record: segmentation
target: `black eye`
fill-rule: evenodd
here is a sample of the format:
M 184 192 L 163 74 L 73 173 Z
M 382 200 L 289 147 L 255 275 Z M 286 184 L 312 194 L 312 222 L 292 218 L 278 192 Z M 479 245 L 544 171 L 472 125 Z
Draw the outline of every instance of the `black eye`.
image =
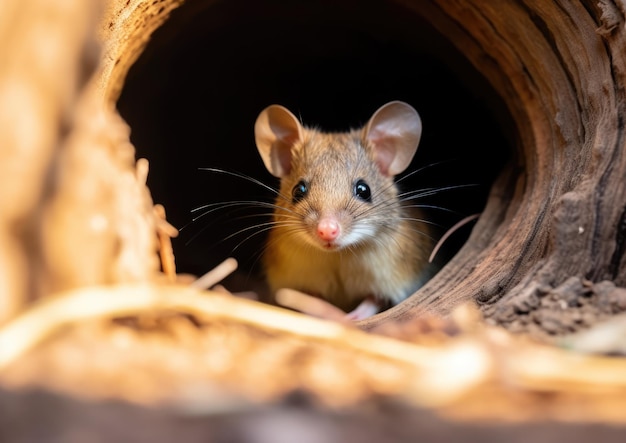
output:
M 354 187 L 354 195 L 360 199 L 367 202 L 371 202 L 371 193 L 370 188 L 364 180 L 360 179 L 356 183 Z
M 294 187 L 292 191 L 292 201 L 294 204 L 300 201 L 306 196 L 308 192 L 308 188 L 306 182 L 302 180 L 301 179 Z

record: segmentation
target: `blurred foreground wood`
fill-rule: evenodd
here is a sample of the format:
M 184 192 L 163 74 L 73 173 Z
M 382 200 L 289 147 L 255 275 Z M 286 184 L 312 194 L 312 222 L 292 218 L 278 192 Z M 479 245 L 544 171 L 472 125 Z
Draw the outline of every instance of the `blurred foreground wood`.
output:
M 333 408 L 352 407 L 375 397 L 392 397 L 403 404 L 432 408 L 447 417 L 464 420 L 499 421 L 552 420 L 615 423 L 623 424 L 626 401 L 626 359 L 607 357 L 594 357 L 539 344 L 482 324 L 469 306 L 455 312 L 456 336 L 441 334 L 441 327 L 399 340 L 223 294 L 198 291 L 185 286 L 140 286 L 76 290 L 44 301 L 0 330 L 0 383 L 12 389 L 43 387 L 84 399 L 124 399 L 132 403 L 161 406 L 201 414 L 258 402 L 279 403 L 299 391 L 317 405 Z M 21 342 L 40 345 L 11 352 L 11 345 L 19 346 Z M 35 337 L 27 337 L 33 330 L 41 330 Z

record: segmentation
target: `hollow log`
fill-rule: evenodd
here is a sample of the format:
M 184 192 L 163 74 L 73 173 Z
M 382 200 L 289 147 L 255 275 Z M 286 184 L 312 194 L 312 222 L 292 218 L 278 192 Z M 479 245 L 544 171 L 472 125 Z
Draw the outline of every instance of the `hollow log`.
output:
M 416 317 L 427 311 L 445 315 L 459 304 L 471 300 L 476 301 L 487 318 L 499 324 L 523 330 L 530 324 L 544 321 L 540 316 L 519 323 L 520 316 L 530 319 L 532 312 L 546 309 L 545 296 L 575 291 L 570 297 L 585 299 L 596 293 L 594 284 L 610 280 L 616 288 L 624 286 L 624 207 L 621 182 L 624 176 L 623 142 L 624 6 L 621 2 L 510 1 L 492 5 L 479 1 L 386 2 L 404 9 L 406 16 L 429 23 L 463 56 L 496 93 L 513 122 L 506 130 L 513 141 L 513 155 L 492 186 L 486 206 L 468 241 L 435 278 L 405 302 L 363 323 L 365 329 L 389 321 Z M 152 8 L 141 2 L 133 2 L 132 15 L 142 11 L 142 27 L 125 36 L 126 52 L 120 50 L 109 79 L 107 99 L 116 101 L 126 73 L 147 42 L 139 37 L 163 24 L 166 16 L 179 2 L 162 2 Z M 609 315 L 622 309 L 622 293 L 616 289 L 600 308 L 598 315 Z M 180 6 L 188 9 L 185 24 L 191 26 L 194 15 L 211 10 L 213 3 L 198 0 Z M 124 16 L 118 14 L 111 20 L 110 29 L 121 29 Z M 471 77 L 471 71 L 459 64 L 460 75 Z M 579 289 L 564 284 L 572 278 L 577 279 Z M 584 325 L 563 324 L 566 332 Z M 283 19 L 290 20 L 289 12 L 282 11 Z M 569 306 L 580 307 L 581 303 L 571 302 Z M 150 51 L 159 53 L 156 45 Z
M 475 300 L 488 318 L 506 326 L 541 308 L 544 295 L 576 292 L 582 298 L 595 293 L 609 305 L 601 312 L 607 315 L 623 309 L 621 288 L 626 277 L 623 262 L 625 214 L 621 182 L 624 176 L 623 142 L 624 82 L 624 5 L 619 2 L 550 2 L 509 0 L 492 7 L 479 1 L 457 2 L 391 2 L 412 17 L 429 23 L 471 64 L 497 94 L 511 117 L 514 154 L 491 188 L 486 207 L 466 244 L 432 281 L 405 302 L 363 323 L 365 329 L 390 320 L 410 318 L 427 310 L 443 315 L 462 302 Z M 77 189 L 66 176 L 52 192 L 43 177 L 54 177 L 65 162 L 50 162 L 52 140 L 62 127 L 37 132 L 47 140 L 22 139 L 32 145 L 15 152 L 17 136 L 3 130 L 5 157 L 14 159 L 2 178 L 9 180 L 19 170 L 10 166 L 17 163 L 33 173 L 28 197 L 4 186 L 3 259 L 7 271 L 3 283 L 14 296 L 3 298 L 5 317 L 42 290 L 27 281 L 24 272 L 25 262 L 40 263 L 42 281 L 68 280 L 64 283 L 50 283 L 48 290 L 128 279 L 147 280 L 156 270 L 153 262 L 129 274 L 134 277 L 112 277 L 110 272 L 94 272 L 84 279 L 71 266 L 55 270 L 63 257 L 77 254 L 65 245 L 60 245 L 43 222 L 40 244 L 23 232 L 37 232 L 37 228 L 21 221 L 36 213 L 37 201 L 42 208 L 51 208 Z M 107 112 L 111 111 L 122 90 L 127 73 L 147 47 L 150 36 L 178 9 L 188 8 L 190 16 L 211 9 L 213 2 L 164 1 L 154 4 L 139 0 L 128 2 L 109 1 L 99 36 L 105 51 L 87 96 L 94 94 Z M 42 125 L 55 119 L 25 109 L 28 99 L 14 112 L 15 95 L 19 90 L 8 75 L 28 80 L 37 61 L 10 57 L 14 50 L 5 52 L 4 85 L 11 94 L 3 94 L 4 128 L 21 128 L 15 118 L 40 118 Z M 92 260 L 113 268 L 122 254 L 110 248 L 113 243 L 127 245 L 142 228 L 143 245 L 134 249 L 149 262 L 155 246 L 146 239 L 144 229 L 154 225 L 147 215 L 138 215 L 135 228 L 102 239 L 102 246 Z M 91 55 L 80 46 L 71 46 L 86 55 L 78 76 L 54 75 L 56 79 L 76 78 L 75 89 L 88 77 Z M 42 107 L 58 114 L 71 101 L 72 89 L 58 87 L 70 98 L 56 98 L 57 108 Z M 127 153 L 119 153 L 115 168 L 131 171 Z M 72 41 L 86 41 L 78 27 L 66 37 Z M 148 211 L 150 198 L 136 194 L 138 205 Z M 607 283 L 602 293 L 593 286 L 602 282 L 614 283 L 607 301 Z M 116 188 L 118 196 L 123 183 L 93 185 Z M 76 208 L 77 202 L 90 196 L 73 196 Z M 69 118 L 76 127 L 89 125 Z M 62 228 L 74 233 L 72 224 Z M 124 140 L 124 128 L 116 130 Z M 18 11 L 12 2 L 6 8 Z M 31 91 L 36 100 L 44 98 Z M 62 156 L 71 156 L 71 147 Z M 572 278 L 580 284 L 567 284 Z
M 494 186 L 487 206 L 466 245 L 431 283 L 407 302 L 371 321 L 377 323 L 390 318 L 411 315 L 424 307 L 443 313 L 463 300 L 477 300 L 486 317 L 505 324 L 511 322 L 511 316 L 528 314 L 516 308 L 525 300 L 548 293 L 573 277 L 589 285 L 607 280 L 618 286 L 624 286 L 624 188 L 622 184 L 625 171 L 623 126 L 624 112 L 624 5 L 620 2 L 571 2 L 511 1 L 492 6 L 481 2 L 436 2 L 421 10 L 467 57 L 498 91 L 513 116 L 518 133 L 517 163 L 503 172 Z

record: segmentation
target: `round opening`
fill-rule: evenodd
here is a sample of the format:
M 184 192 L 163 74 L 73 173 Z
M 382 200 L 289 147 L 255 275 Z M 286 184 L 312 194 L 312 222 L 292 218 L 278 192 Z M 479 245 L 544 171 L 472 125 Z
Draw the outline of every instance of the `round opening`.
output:
M 156 203 L 164 204 L 171 222 L 183 230 L 174 243 L 178 271 L 201 274 L 231 254 L 237 258 L 246 278 L 240 282 L 242 287 L 251 286 L 251 278 L 258 274 L 265 236 L 263 223 L 270 218 L 265 208 L 235 202 L 272 201 L 272 193 L 249 180 L 229 173 L 246 175 L 276 189 L 278 182 L 265 169 L 254 144 L 253 126 L 259 111 L 273 103 L 285 105 L 306 124 L 330 131 L 343 131 L 363 125 L 377 108 L 391 100 L 405 100 L 417 109 L 423 120 L 423 137 L 416 155 L 407 172 L 420 170 L 401 182 L 403 191 L 435 187 L 438 191 L 420 200 L 442 233 L 464 217 L 482 212 L 491 184 L 511 153 L 510 120 L 499 97 L 453 45 L 414 11 L 389 1 L 359 3 L 351 1 L 194 1 L 175 9 L 168 21 L 153 34 L 150 43 L 129 72 L 117 107 L 132 129 L 131 139 L 137 149 L 137 156 L 149 159 L 151 167 L 148 183 Z M 447 259 L 454 255 L 470 233 L 470 224 L 453 235 L 441 252 Z M 228 173 L 203 170 L 212 167 Z

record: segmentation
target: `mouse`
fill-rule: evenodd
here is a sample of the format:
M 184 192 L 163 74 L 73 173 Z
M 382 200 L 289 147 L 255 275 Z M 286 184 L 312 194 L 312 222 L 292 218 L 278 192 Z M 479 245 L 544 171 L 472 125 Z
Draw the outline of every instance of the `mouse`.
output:
M 262 263 L 270 292 L 274 294 L 281 288 L 293 289 L 319 297 L 347 312 L 346 319 L 362 320 L 403 301 L 433 276 L 438 267 L 427 260 L 434 245 L 432 229 L 425 215 L 408 193 L 401 194 L 395 178 L 408 168 L 417 150 L 422 132 L 422 121 L 417 111 L 409 103 L 393 101 L 379 107 L 362 128 L 341 132 L 325 132 L 319 129 L 305 126 L 285 107 L 275 104 L 263 109 L 257 118 L 254 127 L 256 147 L 267 170 L 281 181 L 274 203 L 271 227 L 262 257 Z

